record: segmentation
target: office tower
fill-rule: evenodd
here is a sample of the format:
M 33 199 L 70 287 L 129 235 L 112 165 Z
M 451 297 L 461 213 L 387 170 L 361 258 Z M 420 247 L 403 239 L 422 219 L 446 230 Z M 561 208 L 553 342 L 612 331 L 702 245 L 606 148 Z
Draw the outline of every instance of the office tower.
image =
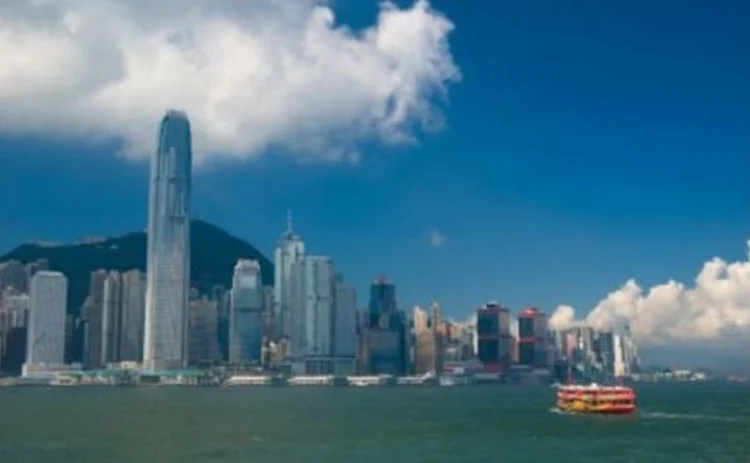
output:
M 614 377 L 615 369 L 615 336 L 613 332 L 608 330 L 597 333 L 595 341 L 595 355 L 601 374 L 605 377 L 601 379 L 610 379 Z
M 229 362 L 233 364 L 241 364 L 245 363 L 260 364 L 261 358 L 263 331 L 263 291 L 260 264 L 257 260 L 239 259 L 235 267 L 231 292 L 229 351 Z
M 265 340 L 268 341 L 274 338 L 273 316 L 275 291 L 274 286 L 270 285 L 263 286 L 263 335 Z
M 40 259 L 29 263 L 24 266 L 25 277 L 24 282 L 24 286 L 22 291 L 26 292 L 28 289 L 31 280 L 36 273 L 36 272 L 44 270 L 50 270 L 49 263 L 48 259 Z
M 371 374 L 382 374 L 405 375 L 409 369 L 409 349 L 407 343 L 407 321 L 404 312 L 397 309 L 395 286 L 382 277 L 374 281 L 371 285 L 368 311 L 363 332 L 363 363 L 366 370 Z
M 186 366 L 186 354 L 187 310 L 189 293 L 190 259 L 191 162 L 192 162 L 190 125 L 186 114 L 171 109 L 162 119 L 157 150 L 151 160 L 148 229 L 147 274 L 144 344 L 144 369 L 148 371 L 181 369 Z
M 519 335 L 518 340 L 519 364 L 531 367 L 547 367 L 549 363 L 549 341 L 547 331 L 547 316 L 534 307 L 528 307 L 521 312 L 518 316 L 518 325 Z
M 38 271 L 32 279 L 30 286 L 30 302 L 26 363 L 24 365 L 24 374 L 36 367 L 44 368 L 58 366 L 64 364 L 65 332 L 68 280 L 64 275 L 58 272 L 46 271 Z
M 276 248 L 274 262 L 275 267 L 274 310 L 273 314 L 276 338 L 289 337 L 291 329 L 291 279 L 292 265 L 304 259 L 305 249 L 305 244 L 293 229 L 291 212 L 287 213 L 287 229 L 281 237 Z
M 392 314 L 396 312 L 396 307 L 395 286 L 387 281 L 385 277 L 380 277 L 371 284 L 370 290 L 369 313 L 369 317 L 368 325 L 371 327 L 379 326 L 382 328 L 387 328 Z
M 20 374 L 26 353 L 26 346 L 28 313 L 30 302 L 28 295 L 21 293 L 10 287 L 0 292 L 0 371 L 13 375 Z
M 27 290 L 25 269 L 23 264 L 19 261 L 15 260 L 11 260 L 6 262 L 0 263 L 0 291 L 1 291 L 7 288 L 13 288 L 20 292 L 26 292 Z
M 301 261 L 293 263 L 291 267 L 291 309 L 290 318 L 291 324 L 290 349 L 292 357 L 327 357 L 332 355 L 332 339 L 334 273 L 332 261 L 329 257 L 317 256 L 307 256 Z
M 490 301 L 477 310 L 476 317 L 477 356 L 488 372 L 507 372 L 512 361 L 512 352 L 513 346 L 511 332 L 510 314 L 509 309 L 502 307 L 499 302 Z
M 614 363 L 613 368 L 614 372 L 613 373 L 615 378 L 621 378 L 626 377 L 628 372 L 625 364 L 625 360 L 624 356 L 622 339 L 620 335 L 614 333 L 613 338 L 613 357 Z
M 102 354 L 104 364 L 120 362 L 120 338 L 122 315 L 122 286 L 121 273 L 112 270 L 107 276 L 104 281 L 103 296 L 103 313 Z
M 215 289 L 211 297 L 217 304 L 217 331 L 219 350 L 221 358 L 225 362 L 229 360 L 230 319 L 231 311 L 231 290 L 226 290 L 224 287 Z
M 146 283 L 145 274 L 137 269 L 122 273 L 121 279 L 122 289 L 121 321 L 119 345 L 120 349 L 120 361 L 130 361 L 141 362 L 143 358 L 144 332 L 144 318 Z
M 357 354 L 357 319 L 356 308 L 357 304 L 356 295 L 356 291 L 354 287 L 344 282 L 341 275 L 336 275 L 334 287 L 334 296 L 333 349 L 333 356 L 347 358 L 355 358 Z
M 221 359 L 218 342 L 218 325 L 217 321 L 218 311 L 218 306 L 217 301 L 205 299 L 195 300 L 190 302 L 188 363 L 192 366 L 204 367 L 213 364 Z
M 427 330 L 428 326 L 428 313 L 419 306 L 415 306 L 413 309 L 413 317 L 412 315 L 413 329 L 414 333 L 418 335 L 418 334 Z
M 621 337 L 621 341 L 623 354 L 623 360 L 625 367 L 625 376 L 629 376 L 635 373 L 640 373 L 640 360 L 637 347 L 633 340 L 629 326 L 625 326 L 625 331 Z
M 104 350 L 104 285 L 108 275 L 107 271 L 100 269 L 91 273 L 89 287 L 89 292 L 82 310 L 82 314 L 85 321 L 85 330 L 84 353 L 83 363 L 85 368 L 90 369 L 99 369 L 103 367 L 105 362 Z

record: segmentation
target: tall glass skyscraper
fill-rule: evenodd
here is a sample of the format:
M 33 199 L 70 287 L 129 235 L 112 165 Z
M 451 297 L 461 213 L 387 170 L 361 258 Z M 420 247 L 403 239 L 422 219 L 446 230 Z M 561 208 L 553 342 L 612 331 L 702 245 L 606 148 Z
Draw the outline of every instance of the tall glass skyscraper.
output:
M 233 364 L 252 363 L 260 364 L 263 335 L 263 293 L 260 264 L 255 260 L 239 259 L 235 267 L 231 292 L 231 303 L 229 353 L 229 362 Z
M 186 367 L 187 353 L 187 311 L 189 300 L 190 266 L 190 248 L 191 170 L 192 158 L 190 125 L 187 116 L 181 111 L 169 110 L 162 120 L 159 135 L 158 148 L 151 161 L 149 207 L 146 300 L 144 339 L 144 368 L 149 371 L 180 369 Z

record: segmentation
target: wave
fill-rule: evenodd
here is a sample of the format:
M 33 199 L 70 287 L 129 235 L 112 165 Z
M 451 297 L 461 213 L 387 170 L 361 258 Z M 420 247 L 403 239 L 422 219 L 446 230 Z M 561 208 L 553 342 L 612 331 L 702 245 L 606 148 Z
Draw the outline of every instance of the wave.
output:
M 704 420 L 711 421 L 734 422 L 741 421 L 736 417 L 732 417 L 716 415 L 694 414 L 675 413 L 663 412 L 656 412 L 640 411 L 637 415 L 647 418 L 665 419 L 684 420 Z

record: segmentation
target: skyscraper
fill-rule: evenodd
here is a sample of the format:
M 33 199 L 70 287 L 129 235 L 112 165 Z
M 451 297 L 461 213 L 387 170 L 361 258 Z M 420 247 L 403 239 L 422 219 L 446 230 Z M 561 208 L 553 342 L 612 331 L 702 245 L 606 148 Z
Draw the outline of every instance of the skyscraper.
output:
M 357 302 L 356 291 L 354 287 L 344 282 L 342 275 L 336 275 L 334 290 L 333 341 L 333 345 L 332 354 L 337 357 L 348 357 L 355 358 L 357 355 Z
M 145 282 L 145 274 L 135 269 L 122 274 L 122 308 L 120 336 L 120 361 L 142 361 L 144 326 Z
M 83 315 L 86 325 L 86 330 L 84 346 L 84 364 L 87 369 L 97 369 L 102 368 L 105 362 L 103 351 L 104 342 L 103 338 L 104 334 L 104 285 L 108 274 L 106 270 L 101 269 L 91 272 L 89 287 L 89 292 L 83 307 Z
M 395 285 L 389 283 L 385 277 L 380 277 L 371 284 L 370 289 L 369 308 L 364 333 L 364 365 L 370 374 L 388 374 L 401 375 L 406 374 L 409 368 L 409 349 L 407 345 L 407 320 L 404 312 L 397 309 Z
M 151 161 L 148 232 L 147 277 L 144 340 L 144 368 L 148 371 L 178 369 L 186 367 L 187 308 L 189 299 L 190 255 L 191 166 L 192 161 L 190 125 L 185 113 L 171 109 L 162 119 L 157 150 Z
M 396 305 L 395 286 L 387 281 L 385 277 L 380 277 L 371 284 L 370 289 L 369 314 L 369 321 L 368 325 L 371 327 L 380 326 L 386 329 L 391 322 L 392 315 L 396 313 Z
M 276 337 L 289 337 L 291 330 L 290 312 L 291 308 L 291 281 L 292 265 L 303 260 L 305 252 L 305 244 L 293 230 L 291 212 L 288 212 L 287 221 L 287 229 L 281 237 L 276 248 L 274 263 L 275 267 L 274 292 L 274 311 L 273 315 Z
M 263 291 L 260 264 L 255 260 L 239 259 L 235 267 L 231 292 L 229 351 L 229 361 L 234 364 L 249 363 L 260 363 L 262 346 L 263 330 Z
M 30 303 L 27 348 L 26 362 L 24 366 L 24 375 L 35 367 L 47 368 L 64 364 L 65 330 L 66 308 L 68 281 L 64 275 L 58 272 L 44 271 L 38 271 L 31 280 Z
M 302 261 L 294 263 L 291 269 L 291 280 L 292 288 L 290 322 L 291 326 L 290 345 L 292 355 L 296 357 L 328 357 L 332 355 L 333 340 L 334 282 L 333 262 L 329 257 L 321 256 L 307 256 Z

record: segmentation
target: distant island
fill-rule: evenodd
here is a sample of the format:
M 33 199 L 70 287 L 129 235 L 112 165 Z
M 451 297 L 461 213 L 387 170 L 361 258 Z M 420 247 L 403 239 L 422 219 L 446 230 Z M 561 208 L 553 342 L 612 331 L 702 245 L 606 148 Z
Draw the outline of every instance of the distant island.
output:
M 15 260 L 25 264 L 45 259 L 49 262 L 50 269 L 62 272 L 69 279 L 68 312 L 77 315 L 89 291 L 90 277 L 91 272 L 101 269 L 123 271 L 133 269 L 146 270 L 146 257 L 147 235 L 143 230 L 116 237 L 102 237 L 82 243 L 52 246 L 36 243 L 25 243 L 0 256 L 0 262 Z M 239 258 L 253 259 L 260 262 L 263 285 L 274 285 L 274 270 L 273 263 L 252 245 L 205 221 L 195 220 L 191 222 L 191 286 L 203 294 L 209 293 L 214 286 L 230 287 L 234 266 Z

